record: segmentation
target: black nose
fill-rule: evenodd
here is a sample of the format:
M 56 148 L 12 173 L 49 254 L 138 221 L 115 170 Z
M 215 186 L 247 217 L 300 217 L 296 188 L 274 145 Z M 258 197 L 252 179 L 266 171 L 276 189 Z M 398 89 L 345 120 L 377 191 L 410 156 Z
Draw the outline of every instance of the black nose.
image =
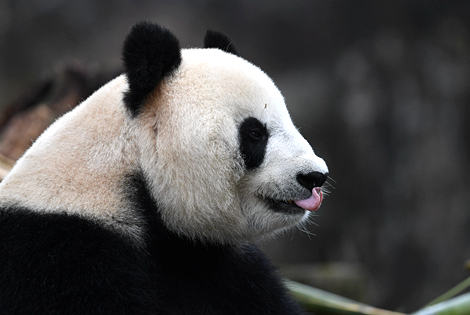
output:
M 328 176 L 328 173 L 322 174 L 324 173 L 316 172 L 309 172 L 311 173 L 303 174 L 299 173 L 297 176 L 297 180 L 300 184 L 301 185 L 309 190 L 311 190 L 315 187 L 319 187 L 323 185 L 323 184 L 326 180 Z

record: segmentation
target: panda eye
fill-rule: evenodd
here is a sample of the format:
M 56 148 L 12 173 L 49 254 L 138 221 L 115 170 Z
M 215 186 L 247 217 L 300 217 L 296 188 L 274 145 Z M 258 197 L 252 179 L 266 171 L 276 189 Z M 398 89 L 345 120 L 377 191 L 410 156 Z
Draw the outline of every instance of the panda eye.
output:
M 257 129 L 251 129 L 249 132 L 249 136 L 254 140 L 261 140 L 263 137 L 263 132 Z
M 269 136 L 269 134 L 266 125 L 262 123 L 257 119 L 253 117 L 249 117 L 243 121 L 243 122 L 240 126 L 240 134 L 241 138 L 254 144 L 258 144 L 266 142 Z

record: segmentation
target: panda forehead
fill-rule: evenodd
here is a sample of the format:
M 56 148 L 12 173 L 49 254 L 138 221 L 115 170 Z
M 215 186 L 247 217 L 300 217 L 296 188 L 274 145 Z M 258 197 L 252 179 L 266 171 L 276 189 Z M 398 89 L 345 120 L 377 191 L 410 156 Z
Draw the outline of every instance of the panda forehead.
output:
M 182 62 L 180 68 L 187 66 L 200 68 L 204 71 L 207 71 L 211 69 L 223 74 L 223 70 L 230 73 L 248 72 L 251 78 L 255 78 L 262 81 L 265 78 L 270 79 L 261 69 L 244 59 L 236 55 L 228 53 L 216 48 L 190 48 L 181 50 Z
M 211 104 L 215 106 L 219 105 L 226 108 L 232 116 L 241 120 L 251 115 L 264 123 L 276 123 L 280 125 L 291 120 L 285 104 L 283 96 L 270 77 L 259 68 L 246 60 L 235 55 L 216 49 L 195 49 L 182 49 L 182 62 L 178 72 L 185 87 L 202 94 L 205 99 L 216 100 Z

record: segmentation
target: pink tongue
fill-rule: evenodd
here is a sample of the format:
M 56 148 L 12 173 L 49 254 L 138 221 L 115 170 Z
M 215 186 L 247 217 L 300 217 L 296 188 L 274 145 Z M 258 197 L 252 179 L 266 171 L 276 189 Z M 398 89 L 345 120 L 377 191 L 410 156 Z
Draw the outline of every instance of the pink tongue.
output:
M 315 211 L 319 208 L 322 202 L 323 196 L 323 195 L 322 191 L 320 187 L 314 187 L 312 191 L 312 196 L 306 199 L 302 200 L 294 201 L 296 205 L 304 209 L 304 210 Z

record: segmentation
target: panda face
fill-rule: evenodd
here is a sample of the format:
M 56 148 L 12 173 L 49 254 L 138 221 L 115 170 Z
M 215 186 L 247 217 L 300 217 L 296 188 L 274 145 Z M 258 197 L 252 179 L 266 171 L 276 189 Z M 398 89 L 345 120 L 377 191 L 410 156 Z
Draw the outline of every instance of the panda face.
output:
M 181 51 L 182 62 L 171 76 L 162 81 L 158 89 L 152 92 L 139 115 L 135 118 L 137 126 L 145 126 L 144 133 L 140 138 L 141 164 L 157 201 L 164 220 L 170 229 L 193 238 L 224 242 L 251 239 L 287 228 L 300 222 L 308 216 L 308 211 L 296 205 L 294 201 L 306 201 L 301 206 L 305 208 L 319 207 L 320 200 L 311 197 L 313 184 L 301 184 L 298 179 L 299 174 L 324 174 L 328 171 L 325 162 L 315 155 L 311 147 L 295 128 L 287 111 L 283 97 L 271 79 L 257 67 L 237 56 L 217 49 L 188 49 Z

